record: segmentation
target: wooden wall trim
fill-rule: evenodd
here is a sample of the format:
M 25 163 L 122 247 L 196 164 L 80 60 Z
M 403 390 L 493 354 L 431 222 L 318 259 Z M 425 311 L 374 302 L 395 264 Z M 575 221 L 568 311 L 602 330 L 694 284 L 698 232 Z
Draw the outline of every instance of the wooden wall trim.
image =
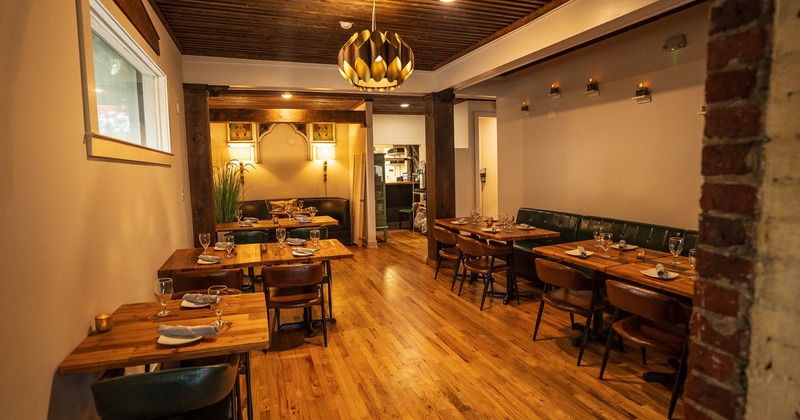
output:
M 145 40 L 153 49 L 157 55 L 160 55 L 159 35 L 144 5 L 141 0 L 113 0 L 123 13 L 131 22 Z
M 210 121 L 214 122 L 237 121 L 269 122 L 298 123 L 326 122 L 339 123 L 347 123 L 360 124 L 362 127 L 366 125 L 366 115 L 364 111 L 326 111 L 302 109 L 228 109 L 216 108 L 210 110 Z

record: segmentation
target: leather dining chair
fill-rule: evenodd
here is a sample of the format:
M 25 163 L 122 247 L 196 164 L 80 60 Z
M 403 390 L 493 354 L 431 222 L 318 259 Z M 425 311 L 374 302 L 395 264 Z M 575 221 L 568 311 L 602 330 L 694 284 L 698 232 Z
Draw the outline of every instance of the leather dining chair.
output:
M 571 267 L 538 257 L 535 261 L 537 276 L 544 284 L 543 293 L 536 320 L 532 339 L 536 339 L 545 304 L 549 305 L 555 309 L 569 313 L 571 325 L 575 326 L 574 317 L 575 313 L 586 318 L 586 322 L 583 331 L 577 363 L 579 367 L 582 359 L 592 325 L 593 316 L 602 321 L 602 310 L 608 306 L 608 302 L 601 296 L 602 281 L 596 280 Z
M 500 272 L 506 272 L 507 277 L 509 275 L 508 271 L 510 267 L 506 261 L 500 260 L 497 257 L 504 257 L 508 258 L 513 251 L 512 247 L 507 245 L 487 244 L 459 234 L 458 239 L 458 247 L 463 254 L 469 255 L 469 258 L 462 258 L 463 267 L 465 268 L 460 285 L 458 293 L 460 297 L 467 271 L 474 275 L 478 275 L 482 277 L 484 282 L 484 287 L 480 306 L 480 310 L 483 309 L 486 297 L 490 294 L 495 296 L 493 275 Z
M 241 270 L 237 269 L 222 269 L 220 270 L 199 270 L 176 273 L 172 275 L 174 292 L 173 299 L 181 298 L 185 292 L 206 290 L 213 285 L 224 285 L 231 289 L 241 291 L 243 287 L 243 275 Z
M 323 330 L 324 346 L 327 347 L 327 328 L 325 306 L 325 299 L 323 291 L 323 267 L 320 263 L 302 264 L 267 266 L 263 266 L 262 273 L 268 318 L 270 309 L 275 309 L 277 329 L 280 329 L 280 309 L 304 308 L 304 320 L 308 325 L 309 330 L 311 330 L 312 315 L 311 308 L 319 304 L 321 311 L 321 321 Z
M 459 234 L 450 230 L 438 226 L 434 226 L 434 237 L 437 243 L 437 254 L 434 281 L 437 278 L 441 263 L 443 259 L 457 262 L 456 263 L 454 269 L 453 281 L 451 285 L 451 290 L 453 290 L 459 267 L 460 267 L 461 257 L 458 245 L 458 238 Z
M 98 380 L 91 384 L 95 407 L 101 418 L 118 420 L 139 419 L 236 419 L 238 415 L 238 405 L 236 387 L 239 354 L 229 356 L 223 363 L 193 367 L 163 370 L 155 372 L 136 374 Z
M 676 371 L 668 414 L 668 418 L 672 418 L 677 399 L 681 392 L 686 373 L 686 365 L 689 336 L 688 324 L 691 316 L 691 307 L 670 296 L 614 280 L 606 280 L 606 287 L 609 303 L 616 307 L 602 362 L 599 377 L 602 381 L 607 363 L 614 334 L 642 349 L 643 363 L 645 359 L 645 348 L 657 349 L 680 357 Z M 622 311 L 633 315 L 621 319 Z

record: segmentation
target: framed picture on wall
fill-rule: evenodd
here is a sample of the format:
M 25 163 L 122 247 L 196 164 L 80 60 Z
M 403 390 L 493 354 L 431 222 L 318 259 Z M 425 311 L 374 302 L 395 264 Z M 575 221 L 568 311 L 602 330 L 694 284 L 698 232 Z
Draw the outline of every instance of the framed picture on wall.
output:
M 325 143 L 335 143 L 335 123 L 310 123 L 309 126 L 309 137 L 312 142 Z
M 255 142 L 257 138 L 257 124 L 250 122 L 228 122 L 227 125 L 228 142 Z

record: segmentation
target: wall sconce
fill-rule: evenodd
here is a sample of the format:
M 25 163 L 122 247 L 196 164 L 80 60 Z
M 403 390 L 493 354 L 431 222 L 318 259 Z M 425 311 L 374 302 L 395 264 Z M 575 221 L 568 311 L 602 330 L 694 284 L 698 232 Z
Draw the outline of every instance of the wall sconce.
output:
M 650 93 L 650 89 L 643 83 L 639 83 L 635 91 L 635 95 L 632 99 L 639 104 L 648 103 L 652 101 Z
M 324 183 L 327 183 L 327 178 L 328 160 L 335 160 L 335 145 L 315 145 L 314 150 L 315 160 L 323 160 L 323 179 Z
M 599 82 L 593 79 L 594 78 L 589 78 L 587 84 L 587 89 L 585 93 L 586 93 L 587 97 L 594 97 L 599 95 L 600 94 L 599 87 Z
M 245 162 L 251 163 L 255 161 L 255 144 L 253 143 L 240 144 L 234 143 L 229 143 L 228 147 L 230 162 L 238 162 L 240 179 L 241 184 L 244 184 L 244 166 Z
M 556 99 L 561 97 L 560 90 L 558 83 L 552 83 L 550 87 L 550 91 L 549 95 L 552 99 Z
M 524 116 L 526 116 L 530 114 L 530 112 L 529 105 L 525 102 L 523 102 L 521 107 L 520 110 L 521 114 Z

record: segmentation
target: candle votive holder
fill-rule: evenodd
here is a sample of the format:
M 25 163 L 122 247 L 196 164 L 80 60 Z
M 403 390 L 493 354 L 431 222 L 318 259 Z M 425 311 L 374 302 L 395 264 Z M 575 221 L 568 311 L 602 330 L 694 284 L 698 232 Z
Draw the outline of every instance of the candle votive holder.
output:
M 95 317 L 95 328 L 98 333 L 103 333 L 111 330 L 113 326 L 113 319 L 111 314 L 104 313 L 106 314 L 100 314 Z

